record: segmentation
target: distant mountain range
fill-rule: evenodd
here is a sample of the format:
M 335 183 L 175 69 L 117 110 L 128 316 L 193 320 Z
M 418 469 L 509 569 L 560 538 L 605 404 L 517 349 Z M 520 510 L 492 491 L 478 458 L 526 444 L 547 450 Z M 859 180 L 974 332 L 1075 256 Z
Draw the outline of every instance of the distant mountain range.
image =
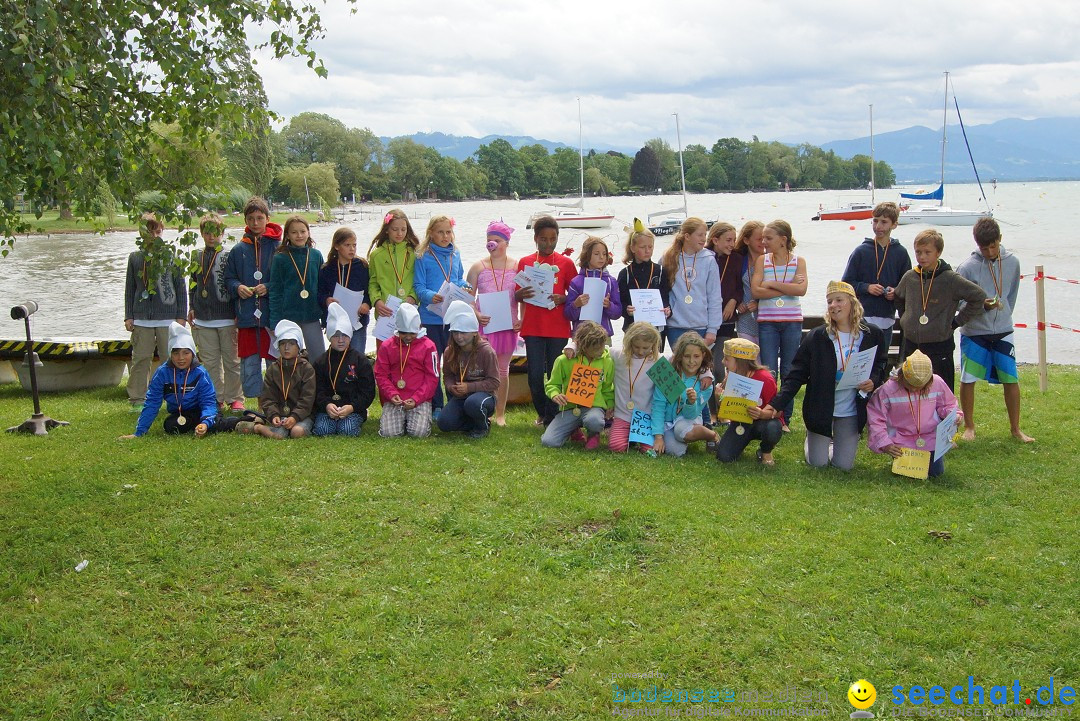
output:
M 967 126 L 967 134 L 980 176 L 986 182 L 995 178 L 1000 181 L 1080 179 L 1080 117 L 1026 119 L 1007 119 L 984 125 Z M 890 163 L 900 184 L 937 182 L 940 174 L 940 129 L 916 126 L 874 135 L 875 159 Z M 462 160 L 473 155 L 480 146 L 501 138 L 516 148 L 539 143 L 550 152 L 561 147 L 573 147 L 566 144 L 524 136 L 489 135 L 482 138 L 466 137 L 436 133 L 418 133 L 407 137 L 418 143 L 435 149 L 441 154 Z M 974 182 L 974 177 L 959 125 L 949 125 L 945 179 L 949 182 Z M 834 141 L 820 145 L 845 158 L 858 154 L 869 154 L 870 141 L 867 137 Z M 614 146 L 594 146 L 597 152 L 618 151 L 632 156 L 638 150 Z M 391 138 L 382 138 L 385 144 Z

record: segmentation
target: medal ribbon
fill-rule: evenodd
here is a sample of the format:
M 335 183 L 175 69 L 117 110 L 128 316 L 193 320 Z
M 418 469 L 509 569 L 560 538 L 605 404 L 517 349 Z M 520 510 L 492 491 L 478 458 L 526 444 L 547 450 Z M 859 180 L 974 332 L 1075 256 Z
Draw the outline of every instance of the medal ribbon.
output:
M 290 249 L 288 255 L 300 280 L 303 287 L 306 287 L 306 277 L 309 269 L 310 249 L 311 251 L 310 245 L 307 249 L 305 257 L 305 267 L 302 275 Z
M 400 273 L 397 268 L 394 256 L 394 243 L 389 249 L 389 256 L 393 271 L 399 287 L 404 287 L 403 279 L 408 264 L 409 254 L 408 246 L 406 246 L 405 255 Z
M 676 401 L 676 406 L 675 415 L 678 416 L 684 406 L 682 402 L 682 396 Z M 691 387 L 686 390 L 692 390 L 699 391 L 698 387 L 699 377 L 694 375 L 694 381 Z
M 338 395 L 336 387 L 343 362 L 347 354 L 347 348 L 342 354 L 334 374 L 331 378 L 331 384 L 334 395 Z
M 879 264 L 878 265 L 875 280 L 880 281 L 880 276 L 887 258 L 887 256 L 891 242 L 885 246 L 886 248 Z M 875 263 L 877 263 L 879 246 L 876 240 L 874 241 L 875 255 Z
M 846 362 L 853 350 L 856 339 L 856 335 L 854 332 L 850 333 L 850 340 L 847 355 L 844 354 L 840 338 L 840 332 L 837 330 L 836 337 L 836 343 L 840 358 L 840 367 L 841 371 L 846 370 Z
M 337 269 L 338 283 L 347 289 L 348 287 L 349 280 L 351 276 L 351 271 L 352 263 L 350 262 L 347 267 L 344 282 L 342 280 L 342 263 L 339 262 L 337 265 Z
M 992 260 L 989 264 L 989 268 L 996 294 L 994 299 L 1000 298 L 1002 294 L 1003 274 L 1000 254 L 997 259 L 998 267 L 997 273 L 994 272 L 994 263 Z
M 299 359 L 299 355 L 294 361 L 293 366 L 291 371 L 288 385 L 285 384 L 284 371 L 284 363 L 280 363 L 279 367 L 281 375 L 281 384 L 284 396 L 283 401 L 283 405 L 288 406 L 288 398 L 290 389 L 295 376 L 295 372 Z
M 215 248 L 213 257 L 210 260 L 209 264 L 203 267 L 202 287 L 205 290 L 207 286 L 209 276 L 212 270 L 217 257 L 220 251 L 220 248 Z M 202 260 L 205 265 L 206 250 L 204 249 Z
M 687 292 L 689 295 L 691 288 L 692 280 L 688 275 L 685 263 L 685 254 L 680 253 L 680 259 L 683 269 L 684 282 L 686 287 Z M 694 261 L 691 270 L 696 272 L 696 266 L 697 254 L 694 254 Z M 651 281 L 651 274 L 650 279 Z
M 628 363 L 627 368 L 628 378 L 629 382 L 630 398 L 632 403 L 634 386 L 641 374 L 647 359 L 643 358 L 636 374 L 635 373 L 632 377 L 630 372 L 632 363 Z
M 411 352 L 411 342 L 406 350 L 402 359 L 401 355 L 401 346 L 405 345 L 398 337 L 399 349 L 399 379 L 403 379 L 404 369 L 407 364 L 408 359 Z
M 446 271 L 438 257 L 433 251 L 432 256 L 435 261 L 439 267 L 440 271 L 444 278 L 445 282 L 450 282 L 450 273 Z M 452 259 L 451 261 L 451 270 L 452 268 Z
M 173 367 L 173 382 L 174 392 L 177 399 L 178 411 L 179 415 L 183 416 L 182 402 L 191 368 L 190 365 L 185 374 L 183 386 L 178 389 L 177 390 L 176 377 L 177 370 Z
M 912 395 L 910 391 L 907 391 L 907 397 L 909 408 L 913 421 L 915 424 L 917 436 L 921 438 L 921 409 L 922 395 L 920 392 L 917 403 L 918 411 L 916 411 L 916 405 L 912 403 Z
M 648 278 L 646 282 L 646 290 L 651 284 L 652 274 L 653 272 L 654 264 L 650 259 L 649 266 L 649 273 Z M 638 279 L 632 268 L 630 274 L 634 280 L 636 289 L 642 289 Z
M 938 264 L 935 264 L 935 268 L 932 272 L 929 287 L 925 288 L 925 294 L 924 291 L 924 287 L 923 274 L 920 269 L 919 277 L 920 279 L 920 293 L 922 304 L 923 315 L 925 315 L 930 295 L 932 291 L 932 285 L 935 278 Z
M 489 256 L 490 269 L 495 287 L 497 292 L 504 290 L 499 284 L 500 277 L 496 275 L 493 260 Z M 505 286 L 505 277 L 506 267 L 505 256 L 504 258 L 504 266 L 501 273 L 503 284 Z

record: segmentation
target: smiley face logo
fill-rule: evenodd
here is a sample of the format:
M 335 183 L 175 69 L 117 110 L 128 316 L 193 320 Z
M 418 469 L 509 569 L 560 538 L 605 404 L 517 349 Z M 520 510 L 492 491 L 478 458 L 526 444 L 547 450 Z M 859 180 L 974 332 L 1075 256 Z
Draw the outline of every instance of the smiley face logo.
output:
M 865 710 L 872 706 L 876 700 L 876 690 L 874 686 L 863 678 L 850 685 L 847 695 L 849 701 L 854 708 L 861 710 Z

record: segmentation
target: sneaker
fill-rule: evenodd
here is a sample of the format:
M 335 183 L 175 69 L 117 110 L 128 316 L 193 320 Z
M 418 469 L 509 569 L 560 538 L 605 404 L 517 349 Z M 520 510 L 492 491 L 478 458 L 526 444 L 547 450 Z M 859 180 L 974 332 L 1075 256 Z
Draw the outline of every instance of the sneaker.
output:
M 232 402 L 230 409 L 235 412 L 243 413 L 246 409 L 244 402 L 240 400 Z
M 252 434 L 254 427 L 254 422 L 248 421 L 241 421 L 236 424 L 235 428 L 235 432 L 241 434 Z
M 465 434 L 468 438 L 473 439 L 482 439 L 488 436 L 490 431 L 488 427 L 483 429 L 473 429 L 466 432 Z
M 136 414 L 141 414 L 144 406 L 142 402 L 138 403 L 132 402 L 130 405 L 130 412 Z
M 600 434 L 599 433 L 589 436 L 585 442 L 584 449 L 589 451 L 598 449 L 600 442 Z
M 574 430 L 569 437 L 569 441 L 580 442 L 585 442 L 586 440 L 585 436 L 580 428 Z
M 441 414 L 442 408 L 437 408 L 432 411 L 432 424 L 437 425 L 439 418 Z

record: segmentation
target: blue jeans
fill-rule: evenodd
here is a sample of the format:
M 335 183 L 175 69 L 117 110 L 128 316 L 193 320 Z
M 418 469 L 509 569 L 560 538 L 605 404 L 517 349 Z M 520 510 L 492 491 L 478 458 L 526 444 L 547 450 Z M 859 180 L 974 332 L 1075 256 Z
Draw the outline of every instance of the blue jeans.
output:
M 427 337 L 432 340 L 436 347 L 440 364 L 446 349 L 447 345 L 450 340 L 450 334 L 448 325 L 442 324 L 422 324 L 427 331 Z M 442 387 L 442 379 L 440 374 L 439 383 L 437 384 L 432 401 L 432 409 L 433 413 L 442 409 L 444 405 L 444 395 Z
M 480 432 L 487 431 L 489 427 L 489 420 L 495 409 L 495 400 L 493 395 L 486 392 L 479 391 L 470 394 L 464 398 L 449 395 L 444 406 L 437 423 L 439 430 L 443 432 L 452 432 L 457 431 L 468 432 L 475 431 Z
M 761 362 L 769 368 L 777 379 L 778 388 L 789 371 L 794 357 L 801 343 L 802 323 L 797 321 L 787 321 L 783 322 L 759 322 L 758 327 Z M 788 425 L 792 424 L 794 403 L 793 399 L 787 406 L 778 410 L 782 411 Z
M 533 404 L 538 416 L 542 419 L 545 425 L 549 424 L 558 412 L 558 406 L 547 397 L 545 389 L 545 378 L 551 371 L 555 361 L 567 345 L 567 338 L 552 338 L 527 335 L 524 339 L 528 364 L 528 383 Z
M 697 333 L 704 339 L 706 333 L 706 329 L 692 329 L 667 327 L 667 340 L 673 350 L 679 338 L 686 333 L 692 330 Z M 719 379 L 721 376 L 716 368 L 722 368 L 722 351 L 719 357 L 716 356 L 714 350 L 713 372 L 714 378 Z M 711 414 L 708 403 L 702 410 L 702 418 L 703 422 L 706 427 L 712 427 Z
M 326 412 L 316 414 L 312 432 L 314 436 L 342 435 L 352 437 L 359 437 L 363 423 L 359 413 L 353 413 L 342 419 L 332 419 Z
M 350 342 L 350 346 L 362 355 L 366 355 L 367 331 L 366 327 L 363 326 L 359 329 L 354 330 Z
M 241 358 L 242 383 L 244 396 L 251 398 L 256 398 L 261 394 L 263 387 L 263 377 L 264 371 L 262 359 L 258 353 Z

